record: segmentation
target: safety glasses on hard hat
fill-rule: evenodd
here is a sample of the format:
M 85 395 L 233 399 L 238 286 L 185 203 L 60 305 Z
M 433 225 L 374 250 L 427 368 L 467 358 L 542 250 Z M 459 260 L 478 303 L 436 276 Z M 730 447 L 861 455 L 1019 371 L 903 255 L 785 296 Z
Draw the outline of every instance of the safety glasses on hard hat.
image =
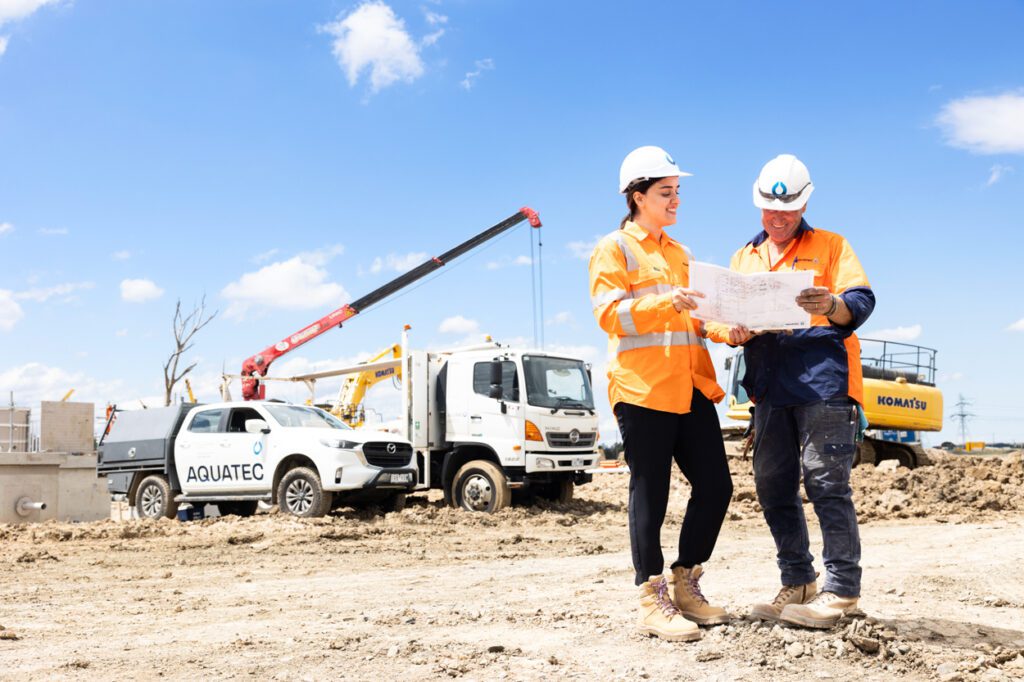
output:
M 803 192 L 812 183 L 808 182 L 805 186 L 795 193 L 783 194 L 766 193 L 758 188 L 758 191 L 762 198 L 769 200 L 776 200 L 786 204 L 790 203 L 798 199 Z

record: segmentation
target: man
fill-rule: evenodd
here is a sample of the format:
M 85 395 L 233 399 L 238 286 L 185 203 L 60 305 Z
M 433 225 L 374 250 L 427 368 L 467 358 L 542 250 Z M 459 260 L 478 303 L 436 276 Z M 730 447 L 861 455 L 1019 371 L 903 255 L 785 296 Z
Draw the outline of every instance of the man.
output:
M 731 268 L 739 272 L 814 271 L 814 286 L 801 292 L 795 302 L 811 315 L 811 327 L 788 333 L 752 334 L 741 328 L 718 334 L 719 339 L 744 344 L 746 371 L 742 384 L 754 402 L 754 470 L 757 495 L 777 547 L 777 558 L 783 587 L 772 602 L 755 605 L 752 616 L 810 627 L 829 628 L 857 606 L 861 584 L 859 531 L 849 484 L 859 420 L 858 404 L 863 400 L 859 342 L 853 332 L 870 316 L 876 300 L 851 245 L 840 235 L 810 226 L 803 218 L 813 186 L 806 166 L 793 155 L 783 154 L 766 163 L 753 187 L 753 202 L 761 211 L 762 231 L 732 257 Z M 818 592 L 799 487 L 802 473 L 806 492 L 818 518 L 824 542 L 823 557 L 826 573 L 822 591 Z

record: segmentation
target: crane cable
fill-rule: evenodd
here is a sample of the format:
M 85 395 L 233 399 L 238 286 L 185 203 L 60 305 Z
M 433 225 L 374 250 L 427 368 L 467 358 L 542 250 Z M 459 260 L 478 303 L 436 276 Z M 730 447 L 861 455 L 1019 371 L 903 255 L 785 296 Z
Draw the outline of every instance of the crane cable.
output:
M 534 334 L 534 345 L 543 350 L 545 344 L 544 333 L 544 292 L 543 273 L 542 244 L 541 226 L 534 230 L 530 230 L 531 291 Z M 534 232 L 536 232 L 537 252 L 534 258 Z

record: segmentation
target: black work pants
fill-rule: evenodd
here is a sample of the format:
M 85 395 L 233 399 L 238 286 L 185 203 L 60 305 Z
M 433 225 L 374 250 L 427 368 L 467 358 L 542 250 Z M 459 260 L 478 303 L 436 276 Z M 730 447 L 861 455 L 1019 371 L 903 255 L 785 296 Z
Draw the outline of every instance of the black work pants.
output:
M 663 573 L 665 562 L 659 538 L 667 508 L 673 459 L 692 487 L 679 538 L 679 554 L 672 566 L 690 567 L 707 561 L 713 552 L 732 494 L 732 484 L 717 413 L 712 402 L 695 388 L 690 413 L 676 414 L 619 402 L 614 409 L 623 438 L 626 461 L 630 468 L 628 517 L 636 585 Z

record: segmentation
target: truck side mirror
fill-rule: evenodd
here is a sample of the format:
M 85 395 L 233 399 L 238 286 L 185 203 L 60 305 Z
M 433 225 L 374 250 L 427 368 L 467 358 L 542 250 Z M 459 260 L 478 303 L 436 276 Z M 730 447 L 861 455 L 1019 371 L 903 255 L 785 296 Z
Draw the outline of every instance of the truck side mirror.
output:
M 245 422 L 245 428 L 246 432 L 255 434 L 258 433 L 270 433 L 270 429 L 268 424 L 265 420 L 259 419 L 247 419 Z
M 503 395 L 502 377 L 503 373 L 502 362 L 499 360 L 495 360 L 490 363 L 490 376 L 488 396 L 493 399 L 501 399 Z

